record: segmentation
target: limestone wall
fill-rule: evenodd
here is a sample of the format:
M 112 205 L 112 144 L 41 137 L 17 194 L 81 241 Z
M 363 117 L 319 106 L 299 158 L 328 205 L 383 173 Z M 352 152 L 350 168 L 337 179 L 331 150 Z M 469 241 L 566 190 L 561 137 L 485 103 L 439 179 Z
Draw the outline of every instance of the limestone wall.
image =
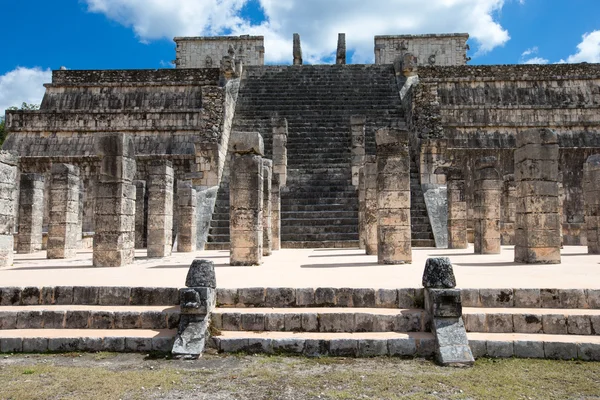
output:
M 243 35 L 241 36 L 199 37 L 178 37 L 174 38 L 176 45 L 176 57 L 175 64 L 178 69 L 195 68 L 208 68 L 219 67 L 222 57 L 227 55 L 230 44 L 235 51 L 235 56 L 237 60 L 242 60 L 244 66 L 249 66 L 264 65 L 264 36 L 253 36 Z
M 405 106 L 408 124 L 413 134 L 412 143 L 421 144 L 426 139 L 444 143 L 446 149 L 442 159 L 464 169 L 466 173 L 467 201 L 471 202 L 473 198 L 473 160 L 485 156 L 495 156 L 498 160 L 499 173 L 503 176 L 514 173 L 513 155 L 516 144 L 516 133 L 527 128 L 549 128 L 557 132 L 560 148 L 560 170 L 565 190 L 565 200 L 563 206 L 563 228 L 565 244 L 585 244 L 583 225 L 582 167 L 587 157 L 600 149 L 600 64 L 566 64 L 558 65 L 532 66 L 528 65 L 487 66 L 422 67 L 418 69 L 420 83 L 410 89 Z M 424 179 L 423 171 L 433 170 L 421 164 L 421 178 Z M 472 225 L 472 211 L 469 210 L 470 227 Z
M 406 53 L 411 53 L 417 57 L 417 61 L 419 66 L 434 65 L 440 66 L 465 65 L 468 60 L 466 53 L 468 49 L 467 41 L 470 35 L 464 33 L 457 33 L 455 34 L 402 35 L 386 36 L 375 36 L 375 64 L 392 64 L 395 58 Z

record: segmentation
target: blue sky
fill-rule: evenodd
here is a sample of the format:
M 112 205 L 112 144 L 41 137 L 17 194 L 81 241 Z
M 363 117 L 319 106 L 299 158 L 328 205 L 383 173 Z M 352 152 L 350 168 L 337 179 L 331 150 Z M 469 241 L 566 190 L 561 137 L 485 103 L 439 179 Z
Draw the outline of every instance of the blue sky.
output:
M 24 1 L 4 0 L 0 15 L 3 21 L 2 40 L 3 54 L 0 60 L 0 109 L 25 101 L 39 103 L 43 94 L 43 82 L 49 81 L 49 70 L 65 66 L 70 69 L 101 69 L 166 68 L 175 57 L 174 36 L 229 34 L 262 34 L 266 36 L 266 57 L 268 63 L 289 63 L 291 59 L 291 41 L 293 31 L 301 34 L 305 60 L 312 62 L 331 62 L 338 32 L 346 32 L 350 55 L 354 62 L 372 62 L 373 36 L 379 34 L 464 32 L 471 33 L 470 48 L 471 64 L 513 64 L 526 62 L 551 63 L 563 61 L 572 62 L 600 62 L 600 0 L 407 0 L 251 0 L 32 0 Z

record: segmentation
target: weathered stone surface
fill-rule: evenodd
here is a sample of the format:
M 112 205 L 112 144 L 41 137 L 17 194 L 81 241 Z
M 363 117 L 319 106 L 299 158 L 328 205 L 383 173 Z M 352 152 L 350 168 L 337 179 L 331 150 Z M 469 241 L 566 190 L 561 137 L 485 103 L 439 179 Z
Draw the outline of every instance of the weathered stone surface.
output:
M 365 180 L 365 206 L 363 219 L 364 231 L 365 250 L 367 255 L 377 255 L 378 237 L 378 217 L 377 194 L 377 166 L 375 158 L 371 156 L 365 158 L 364 170 Z
M 461 169 L 457 168 L 449 168 L 446 175 L 447 183 L 448 215 L 448 248 L 453 249 L 464 249 L 468 247 L 467 234 L 467 207 L 464 175 Z
M 65 164 L 53 164 L 51 170 L 50 194 L 49 199 L 49 213 L 47 251 L 47 258 L 51 259 L 70 258 L 75 257 L 79 246 L 78 240 L 79 218 L 79 206 L 80 170 L 76 166 Z
M 146 186 L 146 182 L 141 180 L 137 180 L 132 182 L 136 186 L 135 213 L 135 248 L 138 249 L 145 248 L 147 243 L 147 205 Z
M 272 246 L 272 250 L 281 250 L 281 184 L 280 175 L 276 173 L 273 173 L 271 191 L 271 214 L 272 216 L 271 221 L 272 241 L 271 239 Z
M 264 145 L 262 136 L 257 132 L 244 132 L 234 131 L 231 135 L 230 141 L 230 145 L 234 153 L 243 155 L 244 154 L 264 156 Z
M 346 38 L 345 33 L 340 33 L 339 32 L 338 37 L 336 56 L 336 64 L 341 65 L 347 64 L 346 63 Z
M 272 218 L 272 186 L 273 164 L 272 160 L 263 159 L 263 201 L 262 208 L 263 218 L 262 222 L 263 228 L 263 256 L 271 256 L 273 249 L 273 241 Z
M 456 280 L 453 271 L 452 265 L 449 258 L 445 257 L 440 257 L 438 258 L 431 258 L 427 259 L 423 276 L 422 283 L 425 288 L 454 288 L 456 285 Z
M 194 260 L 188 272 L 186 279 L 185 285 L 188 287 L 201 287 L 216 288 L 216 279 L 214 267 L 214 262 L 207 260 Z
M 493 157 L 485 157 L 477 160 L 474 185 L 474 228 L 475 239 L 474 246 L 476 254 L 498 254 L 501 252 L 500 221 L 500 209 L 498 206 L 500 202 L 502 182 L 496 169 L 497 158 Z
M 42 231 L 44 207 L 44 186 L 45 180 L 43 174 L 21 174 L 19 208 L 19 226 L 17 240 L 17 253 L 28 254 L 42 249 Z
M 598 188 L 600 184 L 600 154 L 589 156 L 584 165 L 584 173 L 583 180 L 585 221 L 588 252 L 590 254 L 600 254 L 600 205 Z
M 174 179 L 172 162 L 167 160 L 158 160 L 150 163 L 148 185 L 148 228 L 147 251 L 148 257 L 166 257 L 171 255 L 173 242 L 172 238 L 173 220 L 173 189 Z
M 301 45 L 300 36 L 298 33 L 294 33 L 293 36 L 293 65 L 302 65 L 303 63 L 302 54 L 302 50 Z

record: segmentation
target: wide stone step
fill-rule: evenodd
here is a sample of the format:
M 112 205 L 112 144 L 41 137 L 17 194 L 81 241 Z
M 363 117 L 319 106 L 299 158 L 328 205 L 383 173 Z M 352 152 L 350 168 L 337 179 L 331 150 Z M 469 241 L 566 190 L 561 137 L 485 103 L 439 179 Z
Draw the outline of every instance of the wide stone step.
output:
M 352 308 L 218 308 L 212 315 L 212 323 L 218 330 L 233 331 L 276 331 L 301 332 L 420 332 L 429 330 L 429 323 L 428 314 L 423 310 L 416 309 Z
M 350 248 L 354 249 L 358 248 L 359 244 L 359 240 L 332 240 L 310 241 L 284 240 L 282 238 L 281 247 L 284 248 L 291 249 L 295 249 L 328 248 L 333 248 L 337 249 L 344 248 Z
M 316 234 L 320 235 L 329 234 L 354 234 L 358 235 L 358 223 L 351 225 L 342 225 L 320 226 L 313 226 L 300 223 L 289 225 L 281 226 L 281 233 L 282 237 L 288 237 L 288 235 L 303 235 Z
M 281 203 L 282 207 L 289 205 L 312 205 L 310 204 L 319 205 L 339 205 L 343 206 L 348 205 L 358 205 L 358 199 L 356 195 L 332 197 L 318 196 L 311 198 L 285 197 L 281 199 Z
M 467 335 L 473 356 L 477 358 L 482 357 L 505 358 L 515 357 L 522 358 L 540 358 L 566 360 L 600 361 L 600 336 L 562 335 L 511 333 L 477 333 L 471 332 Z
M 600 335 L 600 309 L 555 309 L 533 308 L 472 308 L 464 307 L 463 312 L 463 318 L 467 332 L 500 333 L 527 333 L 561 335 Z
M 412 239 L 411 242 L 412 247 L 421 248 L 434 248 L 436 247 L 435 242 L 433 239 L 428 240 L 418 239 Z
M 282 220 L 282 225 L 286 221 L 292 219 L 314 220 L 319 219 L 328 219 L 347 218 L 358 219 L 358 214 L 354 211 L 341 211 L 330 211 L 324 212 L 316 211 L 293 212 L 283 211 L 281 212 Z
M 289 226 L 296 226 L 300 225 L 305 226 L 352 226 L 356 227 L 358 223 L 358 219 L 356 216 L 353 218 L 323 218 L 319 219 L 295 218 L 284 218 L 281 222 L 282 227 Z
M 324 205 L 282 205 L 281 211 L 285 213 L 292 212 L 322 212 L 320 213 L 331 211 L 358 211 L 358 204 L 352 205 L 328 204 L 327 205 L 323 204 Z
M 102 306 L 80 305 L 43 305 L 39 306 L 0 306 L 0 329 L 176 329 L 179 324 L 179 306 Z
M 358 233 L 315 233 L 303 234 L 299 229 L 299 232 L 287 234 L 281 233 L 281 241 L 310 242 L 333 241 L 358 240 Z
M 214 337 L 214 345 L 219 352 L 231 353 L 244 352 L 250 353 L 279 354 L 283 353 L 300 354 L 311 357 L 322 356 L 349 357 L 370 357 L 385 356 L 408 357 L 433 357 L 435 350 L 435 341 L 432 333 L 418 332 L 408 333 L 386 332 L 351 333 L 269 332 L 221 331 L 219 335 Z
M 0 330 L 0 353 L 18 353 L 75 352 L 79 351 L 90 352 L 142 352 L 146 353 L 154 351 L 164 353 L 171 352 L 177 329 L 158 330 L 144 329 L 122 329 L 118 330 L 96 329 L 15 329 L 11 330 Z

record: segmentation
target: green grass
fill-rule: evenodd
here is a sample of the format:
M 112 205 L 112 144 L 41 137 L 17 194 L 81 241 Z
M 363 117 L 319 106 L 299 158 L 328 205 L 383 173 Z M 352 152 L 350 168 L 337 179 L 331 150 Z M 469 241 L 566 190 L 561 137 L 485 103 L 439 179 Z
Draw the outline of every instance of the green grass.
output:
M 176 398 L 182 393 L 188 393 L 192 399 L 201 392 L 209 398 L 266 399 L 288 398 L 293 399 L 440 399 L 577 399 L 600 398 L 600 363 L 568 361 L 506 359 L 501 360 L 479 359 L 474 368 L 464 369 L 442 368 L 429 361 L 420 359 L 406 360 L 391 358 L 358 359 L 328 358 L 307 359 L 302 357 L 221 355 L 206 355 L 198 361 L 184 362 L 169 360 L 150 360 L 142 355 L 113 355 L 108 352 L 69 359 L 56 355 L 27 358 L 20 356 L 11 357 L 9 363 L 0 359 L 0 399 L 119 399 L 168 398 L 169 391 L 179 389 Z

